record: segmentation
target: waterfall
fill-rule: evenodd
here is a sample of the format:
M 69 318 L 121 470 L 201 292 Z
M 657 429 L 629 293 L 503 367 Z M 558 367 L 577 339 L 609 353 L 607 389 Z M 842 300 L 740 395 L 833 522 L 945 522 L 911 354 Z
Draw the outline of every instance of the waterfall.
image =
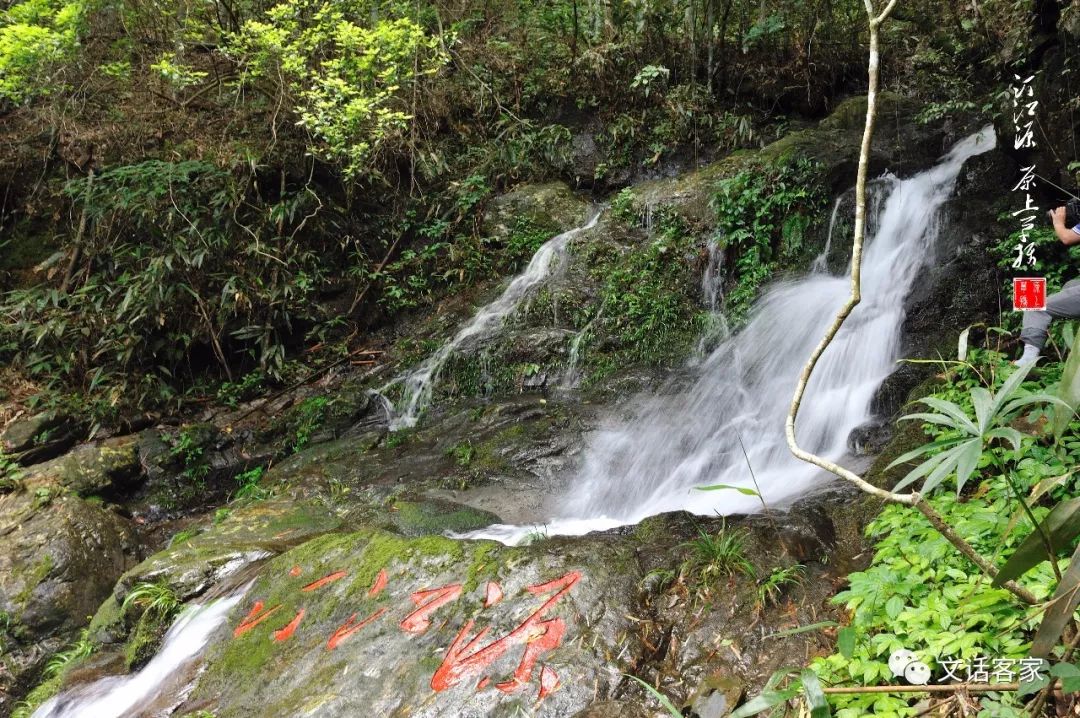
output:
M 728 338 L 730 330 L 727 320 L 722 310 L 723 290 L 723 263 L 724 257 L 722 235 L 718 234 L 710 239 L 707 245 L 707 260 L 702 276 L 701 289 L 703 298 L 708 308 L 706 323 L 697 343 L 697 355 L 702 357 L 708 354 L 710 348 L 715 346 L 716 340 Z
M 242 598 L 246 589 L 231 596 L 202 605 L 194 605 L 186 609 L 175 621 L 164 638 L 161 649 L 144 668 L 132 675 L 107 677 L 65 692 L 45 702 L 33 714 L 32 718 L 116 718 L 140 714 L 144 711 L 153 714 L 174 707 L 153 705 L 160 696 L 171 696 L 174 703 L 182 700 L 190 686 L 190 675 L 183 671 L 203 649 L 216 629 L 222 625 L 228 613 Z
M 505 319 L 516 311 L 522 302 L 530 296 L 536 288 L 552 276 L 558 274 L 565 266 L 570 241 L 580 233 L 595 227 L 601 212 L 595 210 L 585 224 L 551 238 L 538 249 L 523 272 L 514 278 L 498 298 L 481 308 L 455 336 L 407 374 L 396 378 L 378 390 L 379 395 L 397 384 L 402 384 L 404 389 L 402 398 L 398 404 L 401 408 L 390 422 L 390 430 L 397 430 L 414 426 L 422 412 L 430 403 L 434 386 L 441 370 L 450 357 L 467 342 L 488 338 L 501 328 Z
M 704 515 L 750 512 L 761 508 L 759 498 L 728 490 L 700 491 L 698 487 L 721 484 L 755 489 L 755 482 L 766 504 L 773 507 L 800 496 L 831 477 L 815 467 L 794 459 L 785 442 L 784 423 L 796 382 L 804 364 L 849 293 L 849 277 L 830 275 L 821 260 L 801 279 L 775 282 L 759 298 L 744 329 L 718 345 L 706 359 L 689 365 L 695 377 L 689 386 L 673 386 L 632 399 L 630 421 L 612 421 L 591 436 L 581 466 L 552 512 L 557 518 L 544 523 L 546 533 L 574 535 L 633 523 L 665 511 L 685 510 Z M 836 461 L 845 457 L 848 433 L 871 417 L 871 398 L 899 360 L 905 300 L 922 271 L 932 259 L 941 227 L 940 208 L 950 195 L 965 159 L 992 149 L 997 141 L 990 126 L 956 144 L 937 166 L 905 180 L 889 177 L 874 183 L 878 201 L 872 202 L 862 270 L 862 299 L 819 361 L 803 402 L 796 429 L 801 446 Z M 497 525 L 468 535 L 515 543 L 536 527 Z

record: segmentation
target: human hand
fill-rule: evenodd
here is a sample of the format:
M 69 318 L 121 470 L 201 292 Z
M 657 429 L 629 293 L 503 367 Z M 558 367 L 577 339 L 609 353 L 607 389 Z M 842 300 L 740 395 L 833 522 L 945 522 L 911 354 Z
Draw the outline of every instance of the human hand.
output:
M 1052 222 L 1056 226 L 1064 226 L 1065 221 L 1066 209 L 1063 205 L 1054 209 L 1050 213 Z

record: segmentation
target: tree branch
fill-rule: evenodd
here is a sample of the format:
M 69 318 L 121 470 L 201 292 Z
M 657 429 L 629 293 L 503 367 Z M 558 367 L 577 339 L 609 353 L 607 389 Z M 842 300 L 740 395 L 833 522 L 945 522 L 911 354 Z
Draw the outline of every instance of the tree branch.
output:
M 864 0 L 869 26 L 868 84 L 866 115 L 857 171 L 855 219 L 851 268 L 850 295 L 810 356 L 800 375 L 785 424 L 785 436 L 791 452 L 801 460 L 815 465 L 851 483 L 866 493 L 891 502 L 912 506 L 920 511 L 937 531 L 985 574 L 992 578 L 999 573 L 993 564 L 977 553 L 974 548 L 949 525 L 918 492 L 899 494 L 874 486 L 855 473 L 827 459 L 801 448 L 798 444 L 795 432 L 796 419 L 812 374 L 819 360 L 853 310 L 861 302 L 861 266 L 866 224 L 866 182 L 876 115 L 876 98 L 879 82 L 879 45 L 878 30 L 897 4 L 897 0 L 891 0 L 880 14 L 875 15 L 872 0 Z M 1025 604 L 1037 604 L 1039 600 L 1030 592 L 1011 580 L 1003 586 Z

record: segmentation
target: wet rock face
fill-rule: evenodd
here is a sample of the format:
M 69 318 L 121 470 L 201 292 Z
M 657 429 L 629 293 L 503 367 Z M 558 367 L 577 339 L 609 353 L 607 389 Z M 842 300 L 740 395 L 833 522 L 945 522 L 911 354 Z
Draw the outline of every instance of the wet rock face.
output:
M 133 567 L 115 582 L 112 598 L 117 606 L 136 584 L 148 582 L 167 584 L 183 601 L 191 600 L 253 562 L 281 552 L 291 546 L 336 528 L 340 522 L 324 507 L 318 504 L 284 498 L 258 502 L 231 511 L 221 520 L 174 539 L 170 546 Z M 95 624 L 105 627 L 107 610 L 95 617 Z
M 69 630 L 83 626 L 111 590 L 116 579 L 132 562 L 139 548 L 130 524 L 111 512 L 72 496 L 64 496 L 49 500 L 46 506 L 38 505 L 39 498 L 22 493 L 0 497 L 0 533 L 4 538 L 4 551 L 0 553 L 0 608 L 18 624 L 17 633 L 29 638 L 55 631 Z
M 0 496 L 0 610 L 7 619 L 0 636 L 4 648 L 3 668 L 0 672 L 0 713 L 7 695 L 17 695 L 27 688 L 45 659 L 53 652 L 62 648 L 89 619 L 108 595 L 118 577 L 138 560 L 141 549 L 131 523 L 100 506 L 71 495 L 23 492 Z
M 519 550 L 488 542 L 458 542 L 442 538 L 403 539 L 379 530 L 318 538 L 269 562 L 211 650 L 206 670 L 190 698 L 190 705 L 208 706 L 218 717 L 317 713 L 321 716 L 514 716 L 541 703 L 546 715 L 572 715 L 609 695 L 641 650 L 627 614 L 635 601 L 640 574 L 631 547 L 608 536 Z

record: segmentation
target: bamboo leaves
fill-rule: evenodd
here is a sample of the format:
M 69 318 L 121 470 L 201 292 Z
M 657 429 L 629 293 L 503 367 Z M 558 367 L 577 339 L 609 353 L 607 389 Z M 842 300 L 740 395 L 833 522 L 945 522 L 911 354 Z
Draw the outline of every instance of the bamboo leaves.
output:
M 918 400 L 936 412 L 918 412 L 903 416 L 900 420 L 917 420 L 943 428 L 952 436 L 926 444 L 899 457 L 888 466 L 891 468 L 923 456 L 930 456 L 909 472 L 893 489 L 897 492 L 924 478 L 920 493 L 929 494 L 949 476 L 955 474 L 957 493 L 961 491 L 977 468 L 984 449 L 995 440 L 1007 441 L 1016 452 L 1021 450 L 1023 435 L 1009 425 L 1024 408 L 1040 404 L 1069 408 L 1062 399 L 1042 392 L 1031 392 L 1023 389 L 1022 385 L 1033 365 L 1016 368 L 996 393 L 982 387 L 974 387 L 969 391 L 974 417 L 957 403 L 937 397 L 928 397 Z

